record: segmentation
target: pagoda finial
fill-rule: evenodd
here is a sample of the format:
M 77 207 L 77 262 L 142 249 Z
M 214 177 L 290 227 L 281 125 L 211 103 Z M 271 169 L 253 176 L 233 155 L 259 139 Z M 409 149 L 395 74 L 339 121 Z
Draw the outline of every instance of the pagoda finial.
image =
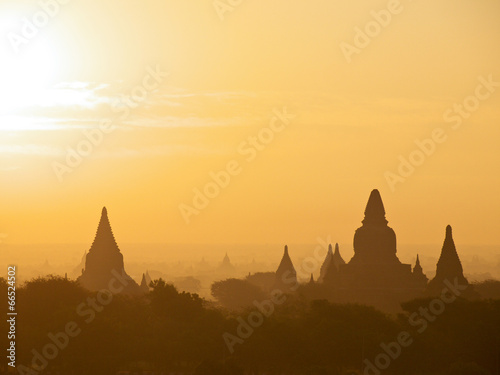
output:
M 333 245 L 329 244 L 328 249 L 328 253 L 334 254 L 333 253 L 332 246 Z
M 149 291 L 149 287 L 146 276 L 143 272 L 140 287 L 143 293 L 148 293 Z
M 277 284 L 280 284 L 283 288 L 283 283 L 285 278 L 293 278 L 296 283 L 296 272 L 288 252 L 288 247 L 289 246 L 285 245 L 284 253 L 275 275 Z
M 451 225 L 447 225 L 446 230 L 445 239 L 453 240 L 452 235 L 452 229 Z
M 336 254 L 340 255 L 339 248 L 339 246 L 337 242 L 335 245 L 335 254 L 338 255 Z
M 97 247 L 102 247 L 106 249 L 106 251 L 119 251 L 118 245 L 116 243 L 110 223 L 106 207 L 103 207 L 101 214 L 101 216 L 93 243 L 89 252 L 94 250 Z
M 462 265 L 457 252 L 452 235 L 452 229 L 449 224 L 446 228 L 445 240 L 444 241 L 440 257 L 438 261 L 436 271 L 436 275 L 433 281 L 438 280 L 441 284 L 444 279 L 452 280 L 456 277 L 460 282 L 468 283 L 463 274 L 463 270 Z
M 342 257 L 340 253 L 339 246 L 337 242 L 335 245 L 335 251 L 332 257 L 332 261 L 333 261 L 337 269 L 339 268 L 341 264 L 345 264 L 345 262 Z
M 418 253 L 417 255 L 415 265 L 413 268 L 413 272 L 414 274 L 418 273 L 419 274 L 423 274 L 423 270 L 420 263 L 419 257 Z
M 371 192 L 365 211 L 365 217 L 362 223 L 365 224 L 386 224 L 389 222 L 385 218 L 385 211 L 384 206 L 379 192 L 376 188 Z

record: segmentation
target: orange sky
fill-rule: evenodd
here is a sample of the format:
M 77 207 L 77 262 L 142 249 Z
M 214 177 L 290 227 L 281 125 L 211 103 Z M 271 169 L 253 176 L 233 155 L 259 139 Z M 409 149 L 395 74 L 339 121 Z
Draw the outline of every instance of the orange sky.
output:
M 500 77 L 500 2 L 492 0 L 382 1 L 345 2 L 333 1 L 245 1 L 219 16 L 212 0 L 130 1 L 71 1 L 63 5 L 47 0 L 46 17 L 38 1 L 6 1 L 0 3 L 0 243 L 86 243 L 91 241 L 103 205 L 108 207 L 112 224 L 121 242 L 182 243 L 306 243 L 328 234 L 337 242 L 350 243 L 372 188 L 380 189 L 390 225 L 395 229 L 400 243 L 442 243 L 446 224 L 453 225 L 456 243 L 498 245 L 500 201 L 499 195 Z M 211 174 L 228 168 L 234 172 L 226 186 L 200 210 L 193 206 L 194 189 L 203 190 L 212 180 Z M 401 158 L 421 164 L 396 180 Z M 424 155 L 415 143 L 435 137 Z M 362 48 L 357 30 L 373 33 Z M 86 154 L 67 165 L 72 149 Z M 341 46 L 348 44 L 359 52 L 346 57 Z M 274 121 L 277 112 L 289 112 L 290 119 Z M 185 220 L 187 205 L 198 211 Z M 255 144 L 251 137 L 262 137 Z

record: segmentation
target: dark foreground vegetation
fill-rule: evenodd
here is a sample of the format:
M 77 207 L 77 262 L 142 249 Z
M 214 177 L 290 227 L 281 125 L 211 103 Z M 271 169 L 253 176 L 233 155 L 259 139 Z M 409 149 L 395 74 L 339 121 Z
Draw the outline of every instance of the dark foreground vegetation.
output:
M 98 374 L 137 373 L 216 375 L 245 374 L 291 374 L 326 375 L 367 373 L 372 375 L 385 374 L 403 374 L 496 375 L 500 370 L 500 299 L 486 299 L 469 301 L 458 298 L 443 309 L 431 299 L 415 300 L 402 305 L 404 313 L 392 317 L 367 306 L 333 304 L 324 300 L 307 301 L 297 296 L 277 295 L 273 297 L 260 296 L 254 307 L 234 312 L 216 307 L 193 294 L 181 293 L 161 280 L 154 281 L 152 290 L 147 296 L 137 297 L 87 292 L 72 281 L 57 277 L 34 279 L 17 290 L 16 365 L 19 374 Z M 493 298 L 499 285 L 494 282 L 483 286 Z M 7 296 L 6 281 L 0 278 L 0 294 Z M 9 341 L 3 334 L 1 352 L 7 353 Z M 0 365 L 0 373 L 8 373 L 5 356 Z M 0 326 L 1 332 L 7 332 L 8 324 L 3 318 Z M 2 311 L 7 311 L 7 304 L 3 302 Z

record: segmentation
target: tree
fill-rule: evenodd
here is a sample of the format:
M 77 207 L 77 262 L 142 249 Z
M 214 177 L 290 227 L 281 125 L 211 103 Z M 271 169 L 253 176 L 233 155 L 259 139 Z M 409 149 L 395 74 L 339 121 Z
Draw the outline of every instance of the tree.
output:
M 266 294 L 263 290 L 247 281 L 233 278 L 216 282 L 211 285 L 211 295 L 224 307 L 233 310 L 239 310 L 253 305 L 253 301 L 261 301 L 266 298 Z
M 198 295 L 185 292 L 179 293 L 173 284 L 168 284 L 161 278 L 152 282 L 151 285 L 153 289 L 150 293 L 149 297 L 151 301 L 151 305 L 155 313 L 161 316 L 166 316 L 174 319 L 183 320 L 188 320 L 201 313 L 203 309 L 203 300 Z

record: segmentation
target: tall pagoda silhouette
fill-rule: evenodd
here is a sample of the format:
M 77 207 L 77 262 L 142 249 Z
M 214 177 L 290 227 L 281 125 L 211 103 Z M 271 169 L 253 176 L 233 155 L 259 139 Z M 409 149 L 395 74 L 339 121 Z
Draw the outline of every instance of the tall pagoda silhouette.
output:
M 436 273 L 435 277 L 430 281 L 427 290 L 430 294 L 439 294 L 446 287 L 445 282 L 446 280 L 452 284 L 456 281 L 461 285 L 470 285 L 464 276 L 461 262 L 457 253 L 452 234 L 452 228 L 449 224 L 446 228 L 445 238 L 440 257 L 437 264 Z
M 110 289 L 110 283 L 113 279 L 117 279 L 120 283 L 115 282 L 116 285 L 124 286 L 122 292 L 128 294 L 141 294 L 141 290 L 138 284 L 125 272 L 124 265 L 123 256 L 115 240 L 108 217 L 107 208 L 103 207 L 101 216 L 95 237 L 90 249 L 86 255 L 85 268 L 80 276 L 77 280 L 82 286 L 92 291 L 96 291 L 104 289 Z
M 420 264 L 419 256 L 417 253 L 416 261 L 415 265 L 412 271 L 413 276 L 416 281 L 417 282 L 422 284 L 422 285 L 426 284 L 428 280 L 427 276 L 423 273 L 423 270 Z
M 325 281 L 325 275 L 329 274 L 329 277 L 326 279 L 330 281 L 332 280 L 332 276 L 337 274 L 341 264 L 342 266 L 345 262 L 340 253 L 339 246 L 337 242 L 335 245 L 335 252 L 333 252 L 331 243 L 329 246 L 327 254 L 323 263 L 320 269 L 320 275 L 318 279 L 319 283 Z M 330 267 L 334 267 L 334 268 L 330 270 Z
M 340 301 L 372 304 L 383 309 L 397 309 L 401 301 L 419 296 L 423 293 L 427 284 L 427 279 L 423 273 L 419 264 L 415 266 L 413 273 L 411 264 L 402 264 L 397 255 L 397 248 L 396 235 L 393 229 L 389 227 L 385 215 L 385 209 L 379 191 L 375 189 L 371 193 L 367 203 L 362 222 L 362 226 L 355 231 L 353 242 L 354 254 L 350 261 L 344 264 L 339 252 L 326 257 L 324 265 L 325 269 L 322 276 L 323 285 L 333 292 Z
M 342 287 L 368 289 L 381 288 L 385 289 L 394 288 L 409 288 L 416 287 L 422 289 L 426 287 L 426 282 L 419 278 L 413 277 L 411 264 L 402 264 L 397 256 L 396 234 L 393 229 L 388 226 L 388 222 L 385 217 L 385 209 L 379 191 L 375 189 L 371 193 L 367 203 L 361 228 L 356 229 L 353 242 L 354 254 L 351 260 L 346 264 L 339 264 L 337 268 L 339 273 L 339 281 Z
M 273 287 L 279 289 L 284 292 L 290 291 L 292 289 L 297 285 L 297 278 L 296 271 L 290 258 L 287 245 L 285 245 L 284 252 L 282 259 L 279 265 L 275 274 L 275 281 Z
M 438 264 L 435 278 L 430 283 L 422 268 L 417 254 L 415 265 L 401 263 L 397 255 L 397 246 L 396 235 L 393 229 L 389 227 L 384 206 L 379 191 L 375 189 L 371 191 L 364 213 L 362 224 L 355 232 L 353 241 L 354 255 L 347 264 L 342 257 L 337 243 L 334 252 L 331 244 L 321 268 L 318 282 L 314 284 L 312 276 L 309 283 L 302 285 L 310 297 L 317 299 L 327 298 L 342 303 L 360 303 L 372 305 L 387 311 L 398 311 L 402 302 L 416 298 L 441 293 L 447 279 L 451 284 L 456 280 L 461 285 L 468 285 L 453 241 L 451 226 L 446 227 L 446 236 Z M 289 280 L 288 287 L 297 282 L 296 273 L 288 253 L 288 249 L 285 245 L 285 252 L 276 273 L 275 286 L 286 287 L 284 280 Z M 471 286 L 462 295 L 467 298 L 474 298 L 478 295 Z

